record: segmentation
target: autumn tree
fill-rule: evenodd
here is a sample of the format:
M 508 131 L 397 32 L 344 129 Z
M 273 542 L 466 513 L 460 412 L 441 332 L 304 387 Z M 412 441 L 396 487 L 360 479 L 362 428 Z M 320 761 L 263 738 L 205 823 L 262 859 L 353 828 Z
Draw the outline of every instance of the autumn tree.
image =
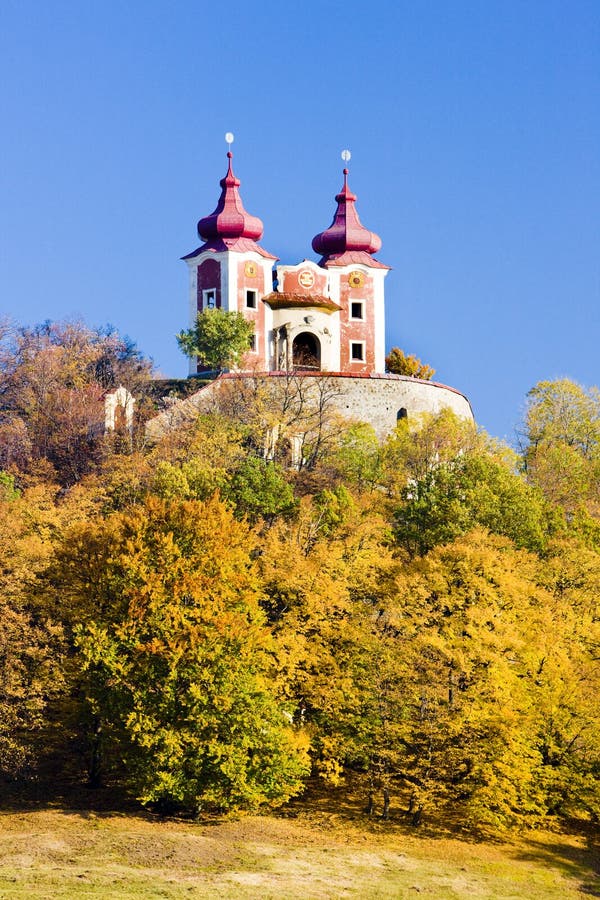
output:
M 522 437 L 524 463 L 529 480 L 540 487 L 549 499 L 564 508 L 571 517 L 584 509 L 594 517 L 600 517 L 600 393 L 597 388 L 585 388 L 567 379 L 540 382 L 529 392 Z
M 254 331 L 254 324 L 245 318 L 243 314 L 236 311 L 226 311 L 215 308 L 204 310 L 198 314 L 193 328 L 182 331 L 177 335 L 178 345 L 185 355 L 197 358 L 200 364 L 219 373 L 225 369 L 239 366 L 245 353 L 250 349 L 250 344 Z
M 186 809 L 254 807 L 262 803 L 278 804 L 299 791 L 307 769 L 304 737 L 289 724 L 285 709 L 269 689 L 270 639 L 259 604 L 260 592 L 250 555 L 252 541 L 246 525 L 236 521 L 222 501 L 166 501 L 148 497 L 144 504 L 108 517 L 105 522 L 83 524 L 68 534 L 55 570 L 56 585 L 74 613 L 76 641 L 86 679 L 87 702 L 111 744 L 126 761 L 127 779 L 143 802 L 165 808 L 175 805 Z
M 14 478 L 0 471 L 0 649 L 2 664 L 0 668 L 0 775 L 14 779 L 35 772 L 36 755 L 45 748 L 39 747 L 39 734 L 47 723 L 48 704 L 62 688 L 64 678 L 60 663 L 64 647 L 63 631 L 59 619 L 39 602 L 38 580 L 52 555 L 52 533 L 58 523 L 54 508 L 55 486 L 39 486 L 31 490 L 21 491 L 15 488 Z
M 600 734 L 596 710 L 600 679 L 597 662 L 600 654 L 600 554 L 588 547 L 575 535 L 554 540 L 539 567 L 538 581 L 548 596 L 543 608 L 538 609 L 539 622 L 529 652 L 529 672 L 534 696 L 535 726 L 541 762 L 539 776 L 546 809 L 550 815 L 581 815 L 582 809 L 596 822 L 600 815 Z
M 391 373 L 419 378 L 423 380 L 431 380 L 435 373 L 435 369 L 419 360 L 415 355 L 410 354 L 406 354 L 399 347 L 393 347 L 385 359 L 386 371 Z
M 31 328 L 15 328 L 5 332 L 0 353 L 0 465 L 7 467 L 13 464 L 24 470 L 41 458 L 54 466 L 62 483 L 73 484 L 100 459 L 103 448 L 105 391 L 120 384 L 140 396 L 151 375 L 151 366 L 128 339 L 122 338 L 112 329 L 92 330 L 80 323 L 47 323 Z
M 277 676 L 283 693 L 298 708 L 297 717 L 310 728 L 313 735 L 313 759 L 316 772 L 328 783 L 338 783 L 355 742 L 356 730 L 363 727 L 358 721 L 364 678 L 358 672 L 371 667 L 378 642 L 371 635 L 371 622 L 388 590 L 392 590 L 395 563 L 389 549 L 385 521 L 341 485 L 302 499 L 298 514 L 292 523 L 277 523 L 264 538 L 258 563 L 264 584 L 265 606 L 276 641 Z

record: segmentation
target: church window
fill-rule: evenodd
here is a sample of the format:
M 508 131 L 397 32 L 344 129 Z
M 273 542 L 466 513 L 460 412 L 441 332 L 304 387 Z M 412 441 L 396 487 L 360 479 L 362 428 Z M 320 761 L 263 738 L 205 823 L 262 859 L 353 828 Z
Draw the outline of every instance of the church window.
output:
M 351 319 L 362 320 L 364 319 L 364 305 L 363 301 L 351 301 Z
M 362 341 L 360 342 L 351 342 L 350 349 L 351 347 L 351 361 L 364 361 L 365 357 L 365 345 Z
M 257 301 L 257 292 L 254 290 L 246 290 L 246 308 L 251 309 L 256 309 Z

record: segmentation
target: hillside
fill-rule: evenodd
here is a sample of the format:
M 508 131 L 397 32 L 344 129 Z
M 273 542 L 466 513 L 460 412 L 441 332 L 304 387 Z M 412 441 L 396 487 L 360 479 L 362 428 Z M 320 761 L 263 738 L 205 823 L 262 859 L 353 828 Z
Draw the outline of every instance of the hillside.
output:
M 196 816 L 278 810 L 316 781 L 327 796 L 351 783 L 363 807 L 397 824 L 421 827 L 450 820 L 464 834 L 597 824 L 600 817 L 600 726 L 598 720 L 600 621 L 600 395 L 567 381 L 542 382 L 530 392 L 519 453 L 448 411 L 402 419 L 384 442 L 366 424 L 342 418 L 324 387 L 315 405 L 301 373 L 292 373 L 276 403 L 259 378 L 229 379 L 215 406 L 148 441 L 143 420 L 154 411 L 149 364 L 116 334 L 49 324 L 7 335 L 0 356 L 0 716 L 0 777 L 20 791 L 55 783 L 118 787 L 122 801 L 160 814 Z M 140 398 L 136 415 L 114 415 L 113 429 L 103 428 L 104 400 L 120 382 Z
M 597 850 L 582 836 L 536 832 L 507 843 L 479 843 L 460 841 L 444 835 L 418 837 L 399 826 L 365 825 L 342 816 L 316 810 L 301 811 L 295 819 L 253 816 L 234 821 L 200 825 L 174 821 L 160 822 L 145 816 L 58 809 L 3 814 L 0 838 L 0 898 L 110 898 L 116 900 L 139 898 L 204 898 L 314 900 L 345 897 L 402 899 L 423 896 L 439 900 L 511 900 L 575 900 L 584 896 L 600 896 L 600 871 Z

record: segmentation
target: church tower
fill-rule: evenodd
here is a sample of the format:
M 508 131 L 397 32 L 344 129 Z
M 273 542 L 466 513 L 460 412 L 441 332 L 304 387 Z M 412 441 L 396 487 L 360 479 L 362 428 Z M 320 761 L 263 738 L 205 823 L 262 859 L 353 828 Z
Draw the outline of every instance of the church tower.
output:
M 381 246 L 380 238 L 361 224 L 355 207 L 356 197 L 348 188 L 348 169 L 344 168 L 343 189 L 336 195 L 337 207 L 331 226 L 313 239 L 312 247 L 322 257 L 318 263 L 305 260 L 298 265 L 277 265 L 277 289 L 263 299 L 272 309 L 274 350 L 270 362 L 270 369 L 300 370 L 362 376 L 385 372 L 385 337 L 384 280 L 390 268 L 373 257 Z
M 339 305 L 340 372 L 352 374 L 385 373 L 385 333 L 384 280 L 390 268 L 373 257 L 381 246 L 381 238 L 361 224 L 355 205 L 357 197 L 350 190 L 348 184 L 348 168 L 343 169 L 344 182 L 342 189 L 336 196 L 337 206 L 333 221 L 329 228 L 313 237 L 312 247 L 321 257 L 319 265 L 327 270 L 329 277 L 329 292 L 332 300 Z
M 234 174 L 232 166 L 233 154 L 229 150 L 227 174 L 220 182 L 221 194 L 214 212 L 198 221 L 198 234 L 203 242 L 199 248 L 182 258 L 189 266 L 190 281 L 189 320 L 193 328 L 198 313 L 210 308 L 241 312 L 254 323 L 255 330 L 253 344 L 245 358 L 245 368 L 264 368 L 264 361 L 268 355 L 268 334 L 271 327 L 270 309 L 262 302 L 262 297 L 272 290 L 272 267 L 277 258 L 262 248 L 257 242 L 263 235 L 263 222 L 245 211 L 239 192 L 240 182 Z M 190 362 L 190 375 L 205 371 L 193 358 Z

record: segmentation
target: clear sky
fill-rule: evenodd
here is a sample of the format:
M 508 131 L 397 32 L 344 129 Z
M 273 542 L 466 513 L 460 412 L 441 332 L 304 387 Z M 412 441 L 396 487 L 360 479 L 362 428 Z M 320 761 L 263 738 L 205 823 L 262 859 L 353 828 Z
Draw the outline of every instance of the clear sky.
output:
M 398 345 L 436 367 L 438 379 L 458 388 L 470 397 L 477 420 L 493 434 L 513 440 L 527 391 L 540 379 L 568 376 L 588 385 L 600 383 L 600 4 L 599 0 L 386 0 L 382 2 L 161 0 L 0 0 L 0 312 L 26 324 L 78 316 L 91 325 L 112 324 L 133 338 L 166 376 L 183 377 L 188 368 L 173 335 L 188 324 L 187 266 L 178 259 L 197 246 L 196 220 L 214 209 L 226 166 L 224 132 L 235 132 L 234 163 L 246 209 L 264 220 L 263 246 L 287 264 L 313 257 L 311 237 L 330 224 L 342 179 L 340 150 L 351 148 L 350 181 L 362 222 L 383 238 L 378 258 L 393 268 L 386 281 L 388 347 Z

